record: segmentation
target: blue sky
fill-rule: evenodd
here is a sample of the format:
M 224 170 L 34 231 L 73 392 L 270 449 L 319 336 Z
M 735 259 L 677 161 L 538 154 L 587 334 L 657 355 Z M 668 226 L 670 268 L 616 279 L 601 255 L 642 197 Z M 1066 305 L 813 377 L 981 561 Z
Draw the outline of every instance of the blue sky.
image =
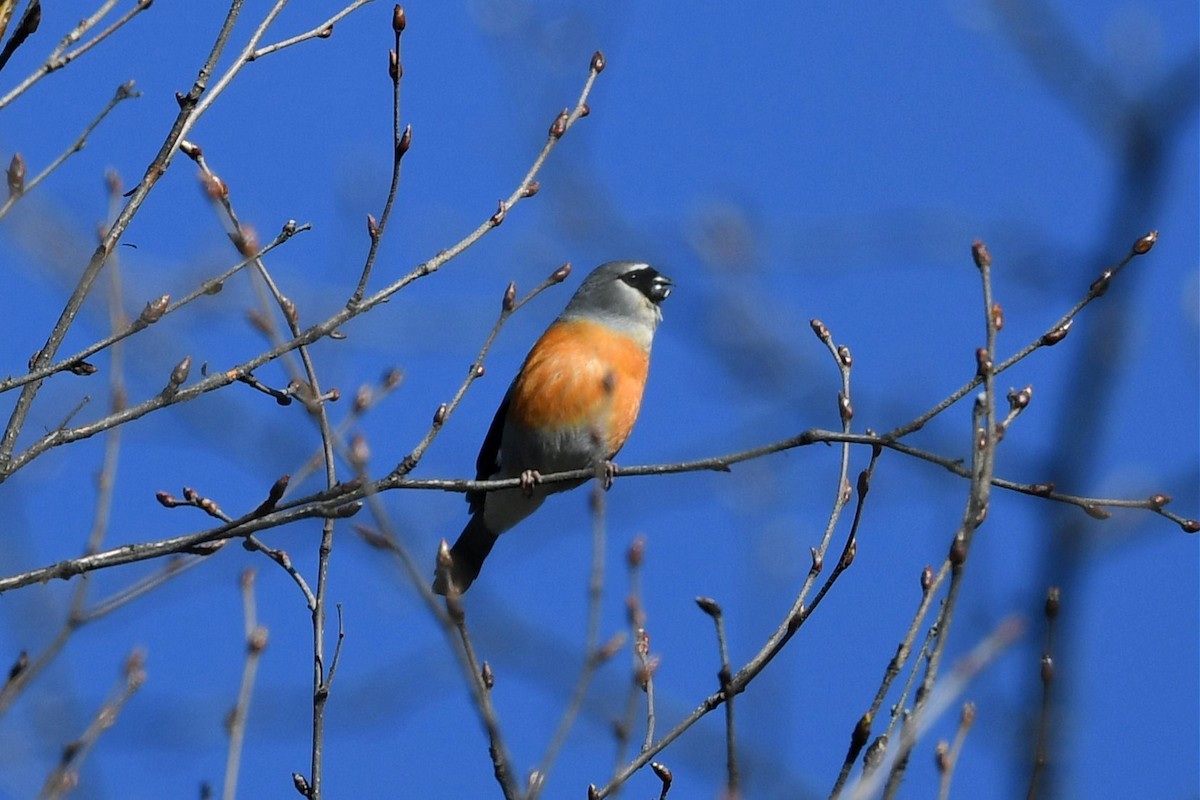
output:
M 726 4 L 418 3 L 407 6 L 401 116 L 414 127 L 396 207 L 371 285 L 379 288 L 467 234 L 518 184 L 559 110 L 575 100 L 594 49 L 608 56 L 585 119 L 565 137 L 541 175 L 542 191 L 465 254 L 312 349 L 323 381 L 349 395 L 397 366 L 405 382 L 356 426 L 370 444 L 372 475 L 383 475 L 416 444 L 486 338 L 509 280 L 528 290 L 565 260 L 576 273 L 510 319 L 476 382 L 413 476 L 468 478 L 489 419 L 526 350 L 591 266 L 617 257 L 649 260 L 677 282 L 658 335 L 642 416 L 620 464 L 664 463 L 731 452 L 837 423 L 837 372 L 808 325 L 819 317 L 854 354 L 855 429 L 889 430 L 929 408 L 972 375 L 983 326 L 972 239 L 988 242 L 1006 323 L 997 349 L 1006 356 L 1041 334 L 1143 233 L 1157 228 L 1160 241 L 1078 317 L 1071 335 L 1000 377 L 1000 387 L 1034 385 L 1034 400 L 1000 446 L 998 474 L 1087 496 L 1139 498 L 1164 491 L 1182 516 L 1198 517 L 1200 253 L 1197 147 L 1197 5 L 1185 2 L 1060 4 L 973 1 L 911 9 L 806 3 L 734 10 Z M 953 783 L 958 797 L 1013 797 L 1027 786 L 1047 583 L 1065 587 L 1056 651 L 1062 700 L 1056 776 L 1064 796 L 1192 797 L 1200 783 L 1200 587 L 1197 538 L 1142 510 L 1106 519 L 999 491 L 973 549 L 947 655 L 958 660 L 1012 613 L 1025 616 L 1028 633 L 965 689 L 978 711 Z M 311 684 L 310 618 L 290 578 L 265 558 L 232 546 L 149 595 L 78 631 L 54 664 L 0 720 L 0 797 L 30 797 L 106 695 L 131 647 L 146 648 L 148 679 L 86 762 L 78 798 L 196 796 L 203 781 L 220 787 L 225 761 L 224 717 L 236 697 L 244 654 L 238 574 L 255 567 L 259 621 L 270 629 L 247 729 L 241 797 L 289 797 L 291 772 L 307 772 Z M 253 62 L 192 130 L 242 218 L 267 238 L 289 218 L 314 225 L 267 260 L 307 324 L 337 312 L 352 289 L 367 248 L 364 217 L 381 209 L 390 170 L 390 4 L 372 3 L 336 26 L 334 34 Z M 619 480 L 607 497 L 608 572 L 604 635 L 624 629 L 625 549 L 636 535 L 647 537 L 642 582 L 662 732 L 716 688 L 716 642 L 693 598 L 710 595 L 724 606 L 732 661 L 743 664 L 781 621 L 803 579 L 836 486 L 837 450 L 821 446 L 779 454 L 723 472 Z M 107 213 L 102 176 L 111 167 L 132 187 L 160 145 L 221 21 L 222 11 L 159 1 L 109 41 L 0 111 L 0 158 L 19 150 L 34 173 L 65 149 L 123 81 L 135 79 L 143 97 L 121 104 L 74 157 L 0 222 L 5 314 L 0 319 L 0 373 L 16 375 L 44 341 Z M 879 463 L 852 567 L 781 656 L 736 702 L 746 797 L 826 797 L 850 738 L 918 604 L 921 567 L 940 563 L 966 503 L 966 484 L 941 469 L 888 452 Z M 343 607 L 347 636 L 328 711 L 327 797 L 481 797 L 497 795 L 485 739 L 450 651 L 402 573 L 345 525 L 337 528 L 329 597 Z M 498 545 L 466 607 L 476 645 L 498 675 L 493 697 L 519 774 L 536 765 L 568 698 L 583 651 L 590 522 L 583 490 L 556 498 Z M 108 543 L 142 542 L 208 527 L 199 511 L 159 507 L 153 493 L 193 485 L 234 514 L 255 507 L 277 476 L 297 472 L 319 441 L 303 413 L 237 385 L 125 427 Z M 120 257 L 125 312 L 167 292 L 176 298 L 237 260 L 186 159 L 178 157 L 124 237 Z M 103 436 L 47 453 L 1 486 L 3 576 L 79 554 L 91 524 Z M 181 357 L 224 370 L 264 348 L 244 315 L 256 303 L 249 281 L 238 280 L 128 342 L 124 361 L 130 398 L 154 396 Z M 627 649 L 601 670 L 544 797 L 577 796 L 608 777 L 616 754 L 610 721 L 625 711 L 630 673 Z M 63 620 L 72 587 L 57 583 L 0 596 L 0 664 L 45 647 Z M 458 494 L 392 491 L 382 500 L 402 539 L 430 566 L 438 539 L 455 537 L 467 512 Z M 713 713 L 661 756 L 676 775 L 671 797 L 718 797 L 724 782 L 723 725 Z M 83 420 L 103 413 L 110 362 L 91 378 L 57 375 L 40 392 L 22 443 L 55 426 L 88 394 Z M 0 95 L 33 69 L 84 11 L 56 6 L 0 75 Z M 910 440 L 954 459 L 967 455 L 971 409 L 960 403 Z M 955 732 L 953 713 L 920 742 L 901 796 L 929 796 L 936 788 L 932 746 Z M 264 536 L 311 576 L 320 526 L 303 523 Z M 108 332 L 104 296 L 91 297 L 63 347 L 73 352 Z M 264 40 L 287 38 L 335 12 L 335 4 L 294 4 Z M 1139 103 L 1152 125 L 1131 163 L 1114 122 Z M 95 601 L 151 571 L 145 564 L 91 575 L 87 595 Z M 239 49 L 266 5 L 249 1 L 230 48 Z M 647 770 L 633 777 L 624 796 L 657 796 L 658 780 Z M 277 365 L 258 372 L 273 386 L 287 381 Z

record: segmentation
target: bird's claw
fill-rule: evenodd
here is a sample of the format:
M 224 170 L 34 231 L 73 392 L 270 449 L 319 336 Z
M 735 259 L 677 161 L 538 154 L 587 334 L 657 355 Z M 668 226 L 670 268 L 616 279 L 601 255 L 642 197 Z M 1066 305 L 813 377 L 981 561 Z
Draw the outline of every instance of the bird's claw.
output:
M 541 483 L 542 477 L 538 470 L 530 469 L 521 473 L 520 478 L 520 487 L 524 495 L 528 497 L 532 495 L 534 486 Z
M 603 486 L 606 491 L 610 489 L 612 485 L 618 467 L 612 460 L 605 460 L 603 467 Z

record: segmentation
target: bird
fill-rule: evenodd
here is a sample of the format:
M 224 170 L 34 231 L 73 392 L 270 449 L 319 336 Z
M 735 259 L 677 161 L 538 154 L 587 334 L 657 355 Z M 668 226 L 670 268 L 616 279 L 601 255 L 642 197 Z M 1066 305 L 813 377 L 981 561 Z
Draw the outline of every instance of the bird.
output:
M 584 280 L 561 313 L 533 345 L 495 413 L 476 460 L 476 480 L 520 478 L 520 487 L 489 492 L 467 492 L 471 517 L 448 554 L 439 557 L 432 589 L 439 595 L 464 593 L 479 575 L 483 563 L 499 537 L 538 509 L 548 495 L 578 487 L 584 480 L 541 484 L 540 475 L 604 464 L 611 471 L 611 460 L 627 441 L 637 419 L 647 378 L 653 337 L 662 317 L 660 305 L 671 293 L 675 283 L 647 263 L 636 261 L 612 261 L 595 268 Z

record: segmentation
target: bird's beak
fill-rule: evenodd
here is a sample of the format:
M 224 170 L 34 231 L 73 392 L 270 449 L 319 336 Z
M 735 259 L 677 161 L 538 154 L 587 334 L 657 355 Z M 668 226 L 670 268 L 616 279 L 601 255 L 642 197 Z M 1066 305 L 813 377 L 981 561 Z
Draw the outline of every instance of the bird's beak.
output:
M 669 296 L 675 284 L 672 280 L 662 274 L 658 274 L 653 279 L 648 295 L 653 303 L 659 304 Z

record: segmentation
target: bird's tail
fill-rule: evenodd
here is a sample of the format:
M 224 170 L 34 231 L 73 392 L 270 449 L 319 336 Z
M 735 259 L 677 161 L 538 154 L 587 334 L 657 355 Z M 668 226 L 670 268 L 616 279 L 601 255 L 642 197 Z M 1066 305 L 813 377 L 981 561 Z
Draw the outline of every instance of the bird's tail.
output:
M 458 593 L 466 592 L 478 575 L 484 561 L 492 549 L 498 537 L 486 525 L 483 519 L 483 512 L 478 512 L 472 516 L 450 551 L 451 563 L 447 570 L 437 569 L 432 589 L 436 594 L 446 595 L 452 583 Z

